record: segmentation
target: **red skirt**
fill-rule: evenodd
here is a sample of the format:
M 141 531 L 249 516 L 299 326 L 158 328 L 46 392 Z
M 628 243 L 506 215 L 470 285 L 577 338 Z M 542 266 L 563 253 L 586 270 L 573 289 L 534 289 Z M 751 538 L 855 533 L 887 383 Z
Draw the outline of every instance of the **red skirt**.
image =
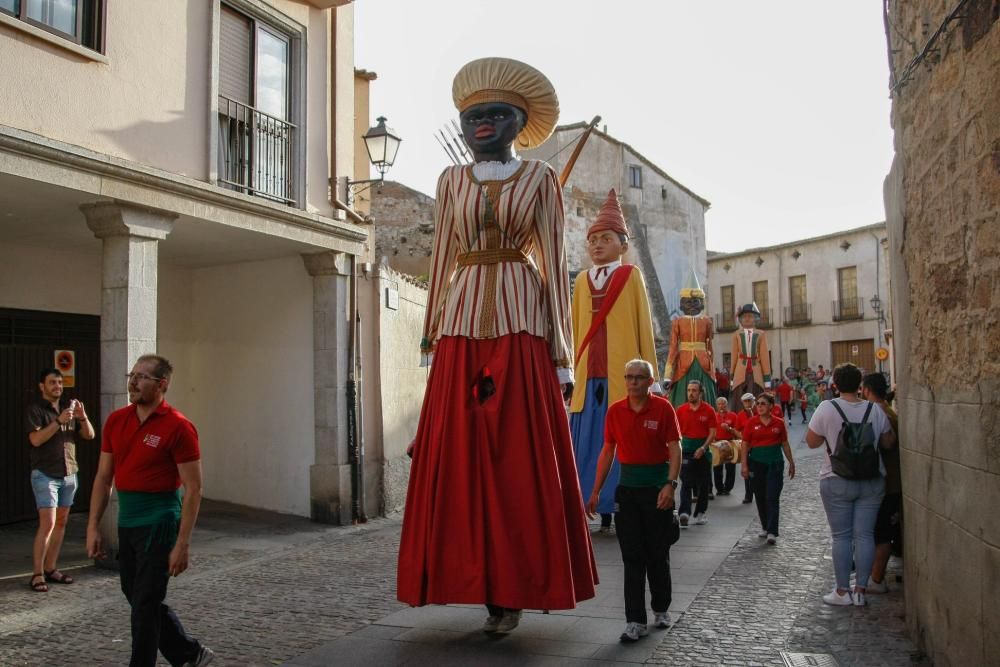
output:
M 576 471 L 568 421 L 547 344 L 542 338 L 523 333 L 483 340 L 443 336 L 437 347 L 417 431 L 404 516 L 398 565 L 397 596 L 400 601 L 414 606 L 454 603 L 488 603 L 516 609 L 569 609 L 594 595 L 598 576 Z M 488 373 L 496 392 L 483 400 L 483 378 Z

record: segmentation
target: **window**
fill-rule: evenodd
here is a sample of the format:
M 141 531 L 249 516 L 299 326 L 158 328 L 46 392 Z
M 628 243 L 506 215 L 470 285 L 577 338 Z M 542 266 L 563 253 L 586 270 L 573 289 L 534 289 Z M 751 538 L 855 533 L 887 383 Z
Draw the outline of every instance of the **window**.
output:
M 720 328 L 736 328 L 734 286 L 728 285 L 720 287 L 721 319 L 721 324 Z
M 727 370 L 731 368 L 732 355 L 728 352 L 722 353 L 723 368 L 727 369 Z
M 765 326 L 769 325 L 771 320 L 769 308 L 768 293 L 768 281 L 756 281 L 752 283 L 753 300 L 757 305 L 761 313 L 761 317 L 760 326 Z
M 838 289 L 839 303 L 834 306 L 835 320 L 859 318 L 862 313 L 857 291 L 857 266 L 838 268 Z
M 786 308 L 785 324 L 790 325 L 810 324 L 811 316 L 809 305 L 807 301 L 806 282 L 806 275 L 790 276 L 789 282 L 790 306 Z
M 633 188 L 642 188 L 642 171 L 640 166 L 630 165 L 629 168 L 629 185 Z
M 105 4 L 105 0 L 0 0 L 0 12 L 8 15 L 103 54 L 104 48 L 103 40 Z
M 296 126 L 288 121 L 292 114 L 292 99 L 290 85 L 293 41 L 291 37 L 256 19 L 223 5 L 221 9 L 219 95 L 219 181 L 224 187 L 289 204 L 295 203 L 292 174 L 295 156 Z
M 801 370 L 808 367 L 808 349 L 791 349 L 791 366 L 797 370 Z

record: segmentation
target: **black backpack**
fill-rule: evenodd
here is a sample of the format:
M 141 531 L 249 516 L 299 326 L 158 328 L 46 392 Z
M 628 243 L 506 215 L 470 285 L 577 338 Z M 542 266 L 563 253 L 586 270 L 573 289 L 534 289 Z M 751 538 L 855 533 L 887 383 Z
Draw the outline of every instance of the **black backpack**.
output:
M 880 476 L 878 442 L 872 425 L 868 420 L 874 404 L 869 402 L 861 423 L 851 423 L 835 400 L 830 402 L 840 415 L 843 423 L 838 435 L 834 451 L 830 452 L 830 444 L 826 445 L 832 466 L 832 471 L 841 478 L 856 480 L 874 479 Z

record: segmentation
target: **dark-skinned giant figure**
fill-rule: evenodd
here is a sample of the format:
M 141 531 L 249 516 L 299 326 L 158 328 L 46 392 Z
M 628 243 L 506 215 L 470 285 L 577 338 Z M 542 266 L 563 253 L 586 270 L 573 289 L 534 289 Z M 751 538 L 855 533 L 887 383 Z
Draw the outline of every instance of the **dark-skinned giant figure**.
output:
M 460 113 L 462 132 L 476 163 L 446 168 L 437 185 L 434 240 L 421 353 L 432 365 L 412 453 L 413 458 L 399 554 L 397 592 L 400 601 L 410 604 L 485 603 L 489 607 L 486 632 L 507 632 L 517 626 L 522 609 L 567 609 L 593 596 L 597 577 L 560 386 L 572 384 L 573 346 L 561 192 L 555 172 L 545 162 L 516 159 L 512 147 L 536 147 L 550 135 L 558 119 L 558 101 L 550 83 L 539 71 L 512 59 L 488 58 L 467 63 L 453 81 L 453 99 Z

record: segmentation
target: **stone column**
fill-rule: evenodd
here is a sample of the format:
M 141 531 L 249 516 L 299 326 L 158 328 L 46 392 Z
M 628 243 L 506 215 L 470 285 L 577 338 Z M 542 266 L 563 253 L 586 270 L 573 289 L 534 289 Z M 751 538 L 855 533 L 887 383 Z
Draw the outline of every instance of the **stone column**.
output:
M 128 404 L 126 375 L 137 357 L 147 353 L 155 353 L 157 337 L 157 288 L 158 242 L 166 238 L 172 229 L 175 214 L 112 202 L 99 202 L 80 206 L 89 228 L 103 243 L 102 280 L 100 415 L 103 421 L 113 411 Z M 117 544 L 117 499 L 113 494 L 102 523 L 102 535 L 112 557 L 111 566 L 116 564 Z
M 352 484 L 347 435 L 347 411 L 346 388 L 350 367 L 348 356 L 349 322 L 350 257 L 344 253 L 323 252 L 302 256 L 306 269 L 313 278 L 314 325 L 315 462 L 310 469 L 311 516 L 314 521 L 344 525 L 352 522 Z

